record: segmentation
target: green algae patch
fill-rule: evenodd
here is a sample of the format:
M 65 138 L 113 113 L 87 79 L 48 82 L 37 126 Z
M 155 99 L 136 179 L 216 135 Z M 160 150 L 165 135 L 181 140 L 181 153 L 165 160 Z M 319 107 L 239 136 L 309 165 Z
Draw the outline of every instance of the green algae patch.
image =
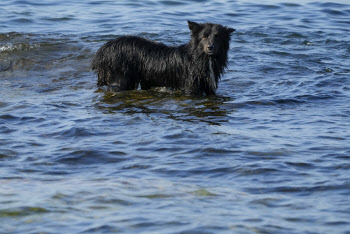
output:
M 192 192 L 192 194 L 194 194 L 196 196 L 210 197 L 217 196 L 216 194 L 212 193 L 207 190 L 203 189 L 199 189 Z
M 48 210 L 40 207 L 22 207 L 22 208 L 4 209 L 0 210 L 0 217 L 14 217 L 25 216 L 34 214 L 38 214 L 50 212 Z

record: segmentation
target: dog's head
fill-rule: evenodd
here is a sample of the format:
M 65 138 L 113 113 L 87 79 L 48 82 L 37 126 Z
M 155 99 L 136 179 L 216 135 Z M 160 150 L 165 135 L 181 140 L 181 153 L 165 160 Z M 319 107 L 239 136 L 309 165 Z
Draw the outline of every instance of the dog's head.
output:
M 194 22 L 188 21 L 189 28 L 191 31 L 191 36 L 195 43 L 197 51 L 205 54 L 212 57 L 216 57 L 223 53 L 227 53 L 229 48 L 230 34 L 235 31 L 235 29 L 216 24 L 207 23 L 203 24 L 199 24 Z

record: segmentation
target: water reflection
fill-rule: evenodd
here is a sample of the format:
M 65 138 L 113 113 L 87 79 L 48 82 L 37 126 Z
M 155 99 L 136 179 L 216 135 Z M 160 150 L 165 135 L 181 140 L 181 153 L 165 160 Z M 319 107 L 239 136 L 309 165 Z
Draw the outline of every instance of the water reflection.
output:
M 131 115 L 140 113 L 150 115 L 163 115 L 167 118 L 191 122 L 206 122 L 210 124 L 215 124 L 220 125 L 220 122 L 227 122 L 226 116 L 233 110 L 227 109 L 225 104 L 233 101 L 231 97 L 219 96 L 211 96 L 207 97 L 203 96 L 189 96 L 185 95 L 180 91 L 171 91 L 162 89 L 144 90 L 139 90 L 123 92 L 113 92 L 109 90 L 101 90 L 101 89 L 96 92 L 101 94 L 95 104 L 96 108 L 97 108 L 108 114 L 119 113 L 129 114 Z

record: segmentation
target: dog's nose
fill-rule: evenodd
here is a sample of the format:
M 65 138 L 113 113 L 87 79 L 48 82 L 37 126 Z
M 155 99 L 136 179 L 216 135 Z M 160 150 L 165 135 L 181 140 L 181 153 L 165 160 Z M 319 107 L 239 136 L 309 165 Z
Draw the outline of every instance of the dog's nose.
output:
M 207 47 L 208 51 L 212 51 L 214 49 L 214 45 L 208 45 Z

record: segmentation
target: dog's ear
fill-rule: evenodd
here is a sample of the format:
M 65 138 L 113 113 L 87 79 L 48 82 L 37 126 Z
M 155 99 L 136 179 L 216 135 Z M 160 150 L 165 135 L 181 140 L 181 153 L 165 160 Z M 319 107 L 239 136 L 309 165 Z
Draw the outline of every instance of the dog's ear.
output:
M 230 34 L 235 31 L 237 31 L 235 29 L 231 28 L 226 28 L 227 32 Z
M 195 34 L 199 33 L 202 28 L 203 27 L 199 24 L 191 21 L 188 21 L 188 24 L 189 28 L 193 34 Z

